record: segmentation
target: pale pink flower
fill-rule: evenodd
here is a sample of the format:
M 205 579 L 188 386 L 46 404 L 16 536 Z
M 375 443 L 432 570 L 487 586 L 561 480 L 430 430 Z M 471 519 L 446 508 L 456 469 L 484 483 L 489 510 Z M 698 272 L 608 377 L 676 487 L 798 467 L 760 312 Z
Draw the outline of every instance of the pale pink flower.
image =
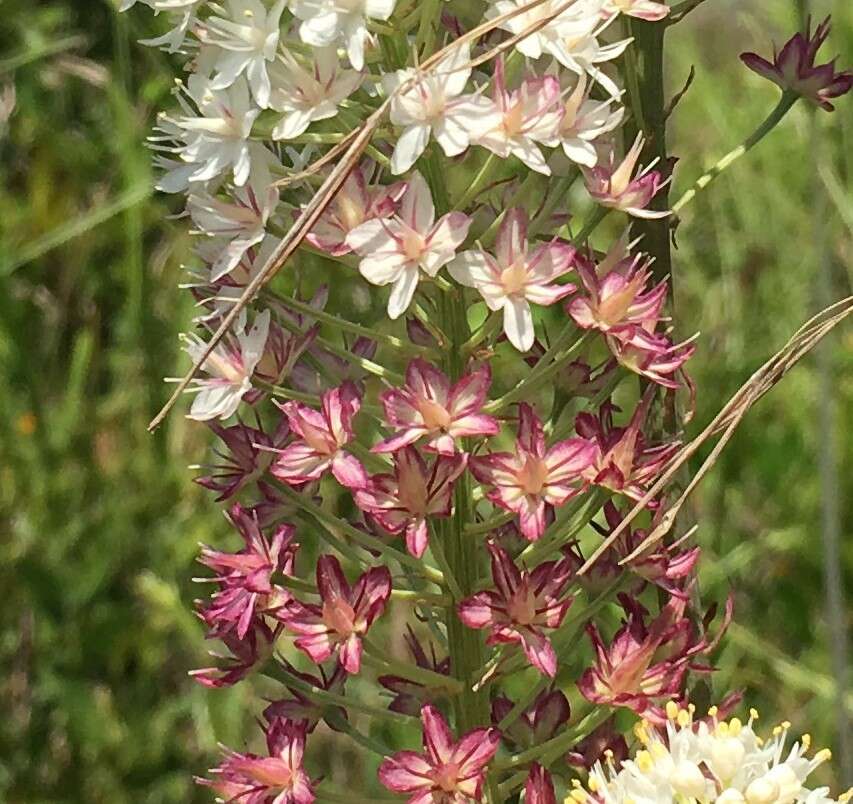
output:
M 834 60 L 822 65 L 815 65 L 817 53 L 830 32 L 830 17 L 827 17 L 811 35 L 811 19 L 804 33 L 797 33 L 784 45 L 781 51 L 777 53 L 774 46 L 773 62 L 768 61 L 754 53 L 743 53 L 740 57 L 746 66 L 761 76 L 773 82 L 783 90 L 791 92 L 828 111 L 833 111 L 834 107 L 830 100 L 845 94 L 853 87 L 853 71 L 847 70 L 836 73 Z
M 670 13 L 670 7 L 664 3 L 647 0 L 606 0 L 602 14 L 607 17 L 613 15 L 622 14 L 647 21 L 658 21 L 663 19 Z
M 576 290 L 573 284 L 556 284 L 555 280 L 572 270 L 576 251 L 569 244 L 556 240 L 531 248 L 527 240 L 528 219 L 525 210 L 516 208 L 507 212 L 498 231 L 494 256 L 481 250 L 464 251 L 455 258 L 448 269 L 452 277 L 465 286 L 477 288 L 491 311 L 503 311 L 503 329 L 509 340 L 516 349 L 525 352 L 532 348 L 535 338 L 531 303 L 547 306 L 553 304 Z
M 234 333 L 229 333 L 216 347 L 203 363 L 202 370 L 208 374 L 209 378 L 193 380 L 194 389 L 197 393 L 190 410 L 189 418 L 204 421 L 216 418 L 226 419 L 236 412 L 242 399 L 252 388 L 251 378 L 264 353 L 270 325 L 270 312 L 266 310 L 257 316 L 250 330 L 246 330 L 247 325 L 245 312 L 240 316 Z M 200 359 L 206 348 L 205 342 L 194 333 L 184 336 L 184 349 L 195 363 Z
M 372 624 L 384 612 L 391 590 L 391 574 L 386 566 L 375 567 L 362 574 L 353 587 L 348 583 L 338 560 L 333 555 L 323 555 L 318 559 L 316 576 L 317 587 L 321 600 L 320 604 L 306 604 L 294 599 L 276 613 L 290 631 L 298 635 L 294 644 L 316 663 L 324 662 L 336 652 L 346 673 L 355 674 L 361 670 L 362 640 Z
M 377 521 L 382 528 L 393 534 L 404 533 L 408 551 L 417 558 L 422 556 L 428 544 L 428 517 L 447 517 L 451 514 L 453 484 L 466 467 L 467 457 L 464 453 L 437 456 L 429 465 L 413 446 L 405 446 L 394 453 L 394 473 L 372 476 L 366 484 L 355 492 L 355 504 Z
M 690 381 L 683 370 L 683 366 L 695 352 L 696 346 L 689 340 L 675 345 L 667 336 L 653 333 L 640 326 L 621 328 L 618 334 L 606 338 L 609 347 L 619 364 L 633 372 L 649 379 L 661 386 L 674 389 L 682 386 L 676 378 L 680 372 L 690 386 Z
M 273 476 L 291 485 L 299 485 L 320 478 L 326 471 L 330 471 L 342 486 L 356 489 L 367 482 L 367 475 L 359 460 L 342 449 L 353 437 L 352 421 L 360 408 L 361 399 L 353 383 L 346 383 L 323 394 L 321 400 L 322 409 L 318 411 L 302 403 L 291 401 L 278 405 L 287 418 L 291 431 L 297 437 L 294 442 L 280 450 L 270 469 Z
M 268 105 L 283 115 L 270 134 L 274 140 L 288 140 L 300 136 L 312 122 L 333 118 L 337 113 L 339 105 L 357 89 L 363 78 L 362 73 L 341 68 L 335 47 L 312 49 L 310 62 L 301 60 L 285 50 L 271 68 L 272 87 Z
M 539 539 L 545 530 L 547 508 L 561 506 L 581 490 L 580 485 L 574 485 L 593 461 L 597 450 L 596 445 L 582 438 L 574 438 L 558 442 L 547 449 L 542 423 L 528 404 L 519 404 L 519 425 L 515 453 L 495 453 L 473 457 L 469 463 L 471 471 L 480 482 L 489 487 L 487 497 L 496 505 L 517 514 L 521 533 L 530 541 Z
M 471 801 L 480 801 L 486 768 L 499 747 L 500 737 L 498 730 L 482 728 L 471 731 L 455 742 L 446 722 L 438 710 L 432 705 L 425 705 L 421 711 L 424 753 L 401 751 L 383 760 L 377 772 L 382 785 L 395 792 L 409 794 L 408 804 L 465 804 Z
M 350 173 L 342 186 L 306 238 L 311 245 L 334 256 L 340 256 L 351 252 L 352 248 L 347 242 L 348 234 L 367 220 L 388 218 L 395 213 L 397 205 L 407 188 L 406 182 L 398 182 L 389 186 L 369 183 L 365 174 L 366 166 L 358 166 Z
M 471 73 L 471 68 L 466 66 L 470 60 L 470 44 L 465 42 L 456 47 L 424 77 L 418 77 L 418 71 L 412 68 L 397 71 L 384 77 L 383 84 L 387 93 L 391 94 L 402 84 L 417 77 L 412 86 L 394 97 L 391 102 L 390 119 L 393 124 L 404 129 L 397 141 L 391 159 L 391 172 L 397 175 L 408 171 L 425 150 L 432 135 L 448 157 L 457 156 L 468 148 L 472 133 L 482 130 L 496 123 L 496 114 L 488 100 L 477 94 L 462 95 Z
M 227 200 L 203 191 L 191 193 L 187 200 L 187 209 L 194 224 L 202 234 L 214 238 L 217 244 L 224 243 L 210 266 L 210 281 L 215 282 L 236 268 L 248 250 L 262 242 L 266 234 L 266 226 L 279 201 L 279 194 L 266 169 L 257 169 L 244 187 L 235 187 Z
M 602 206 L 619 210 L 635 217 L 650 219 L 666 217 L 670 214 L 670 210 L 660 211 L 647 209 L 648 205 L 661 188 L 666 184 L 660 171 L 653 170 L 656 160 L 646 167 L 641 169 L 637 176 L 633 177 L 634 172 L 644 144 L 642 133 L 638 133 L 634 143 L 621 162 L 617 166 L 615 151 L 610 152 L 606 163 L 599 162 L 595 167 L 583 169 L 586 186 L 591 197 Z
M 471 140 L 504 159 L 515 156 L 533 170 L 549 176 L 551 172 L 537 143 L 552 147 L 558 144 L 557 129 L 562 113 L 560 102 L 561 89 L 559 81 L 555 76 L 529 77 L 524 79 L 518 89 L 511 91 L 506 87 L 503 60 L 499 57 L 495 64 L 493 80 L 493 98 L 498 114 L 490 128 L 477 131 Z
M 361 274 L 372 284 L 383 286 L 391 283 L 392 289 L 388 303 L 388 315 L 394 320 L 404 313 L 411 303 L 422 271 L 431 277 L 435 277 L 440 269 L 451 260 L 467 235 L 471 219 L 462 212 L 450 212 L 435 222 L 435 212 L 430 190 L 420 173 L 415 172 L 409 180 L 407 189 L 400 203 L 399 214 L 390 219 L 371 219 L 352 230 L 347 237 L 346 243 L 362 257 L 359 267 Z
M 566 303 L 566 310 L 578 325 L 585 329 L 595 329 L 605 334 L 619 332 L 621 328 L 636 326 L 647 326 L 649 322 L 655 327 L 660 319 L 667 293 L 667 284 L 664 279 L 649 291 L 647 286 L 651 277 L 650 262 L 642 259 L 641 254 L 630 258 L 627 244 L 623 238 L 617 242 L 604 259 L 597 265 L 586 257 L 577 257 L 576 269 L 587 292 L 586 296 L 578 296 Z
M 533 570 L 519 570 L 507 552 L 493 542 L 486 545 L 490 551 L 492 573 L 495 589 L 477 593 L 461 602 L 457 610 L 461 621 L 470 628 L 489 629 L 487 644 L 520 644 L 528 661 L 542 673 L 553 678 L 557 670 L 557 656 L 543 629 L 554 629 L 559 627 L 573 601 L 572 597 L 564 593 L 573 574 L 572 560 L 566 558 L 541 564 Z
M 557 134 L 566 157 L 576 164 L 591 168 L 597 164 L 598 154 L 593 144 L 595 140 L 617 127 L 623 121 L 625 109 L 621 106 L 611 111 L 611 105 L 617 100 L 611 97 L 604 100 L 590 99 L 588 91 L 586 76 L 580 75 L 574 88 L 563 101 L 563 113 L 558 125 Z
M 297 725 L 284 719 L 277 719 L 268 725 L 266 732 L 268 756 L 261 756 L 251 753 L 240 753 L 228 750 L 222 765 L 210 771 L 212 779 L 195 779 L 198 783 L 209 787 L 221 796 L 220 800 L 245 804 L 266 804 L 271 801 L 277 804 L 311 804 L 315 799 L 311 781 L 303 767 L 303 759 L 305 744 L 305 731 Z
M 395 434 L 371 448 L 373 452 L 393 452 L 424 437 L 429 437 L 425 449 L 452 456 L 457 450 L 457 440 L 464 437 L 496 435 L 501 427 L 495 418 L 481 413 L 491 381 L 491 370 L 485 365 L 465 375 L 452 386 L 446 375 L 419 357 L 409 363 L 406 373 L 406 385 L 401 388 L 391 388 L 380 394 L 387 423 L 396 430 Z

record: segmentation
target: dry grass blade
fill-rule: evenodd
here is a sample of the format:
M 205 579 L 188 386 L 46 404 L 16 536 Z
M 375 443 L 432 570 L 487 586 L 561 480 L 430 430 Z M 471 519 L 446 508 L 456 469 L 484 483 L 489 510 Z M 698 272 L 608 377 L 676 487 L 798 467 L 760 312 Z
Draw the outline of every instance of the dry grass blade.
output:
M 853 297 L 849 297 L 824 310 L 800 327 L 784 347 L 751 376 L 699 435 L 688 443 L 673 457 L 660 477 L 578 571 L 579 576 L 585 574 L 630 525 L 636 516 L 645 509 L 646 505 L 669 484 L 681 468 L 710 437 L 723 433 L 720 439 L 677 501 L 670 505 L 657 525 L 644 541 L 629 555 L 620 561 L 623 565 L 638 557 L 672 528 L 677 514 L 686 499 L 714 464 L 741 421 L 754 404 L 765 394 L 806 354 L 827 334 L 853 311 Z
M 449 54 L 461 45 L 492 31 L 508 20 L 542 5 L 548 0 L 530 0 L 532 1 L 481 24 L 425 60 L 412 78 L 401 83 L 353 134 L 299 175 L 305 176 L 315 172 L 342 153 L 343 155 L 256 277 L 249 283 L 237 301 L 225 316 L 202 353 L 178 384 L 164 406 L 148 425 L 148 430 L 153 431 L 160 425 L 243 310 L 280 269 L 294 252 L 330 203 L 358 161 L 394 98 L 428 75 Z M 568 0 L 473 63 L 480 63 L 493 57 L 522 39 L 540 30 L 574 4 L 578 0 Z

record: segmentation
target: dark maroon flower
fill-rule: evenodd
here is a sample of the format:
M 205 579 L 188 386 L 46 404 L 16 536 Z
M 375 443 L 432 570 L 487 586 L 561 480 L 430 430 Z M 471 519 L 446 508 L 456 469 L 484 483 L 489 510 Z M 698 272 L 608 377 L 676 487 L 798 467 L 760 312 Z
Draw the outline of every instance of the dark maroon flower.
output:
M 395 695 L 388 708 L 392 711 L 417 716 L 425 703 L 433 703 L 432 694 L 436 692 L 435 688 L 429 688 L 408 679 L 392 675 L 383 675 L 378 678 L 379 683 Z M 429 658 L 410 626 L 407 626 L 407 633 L 404 638 L 416 665 L 421 668 L 440 674 L 450 676 L 450 658 L 446 657 L 442 660 L 437 660 L 433 647 Z
M 811 19 L 804 33 L 797 32 L 777 54 L 774 44 L 773 62 L 769 61 L 752 52 L 743 53 L 740 57 L 744 64 L 759 75 L 773 82 L 784 91 L 791 92 L 828 111 L 834 111 L 834 106 L 829 100 L 846 94 L 853 86 L 853 73 L 849 70 L 835 72 L 835 59 L 822 65 L 815 65 L 817 53 L 830 32 L 830 17 L 827 17 L 811 35 Z
M 270 723 L 277 719 L 282 719 L 292 721 L 305 730 L 306 734 L 314 730 L 318 722 L 326 717 L 329 707 L 325 704 L 319 704 L 316 700 L 305 695 L 296 687 L 288 684 L 286 677 L 283 681 L 292 697 L 272 701 L 264 711 L 264 717 Z M 278 656 L 278 661 L 286 670 L 288 675 L 294 676 L 314 688 L 338 695 L 343 695 L 348 675 L 340 663 L 336 663 L 331 674 L 327 674 L 323 667 L 319 665 L 319 676 L 299 671 L 283 658 Z M 348 715 L 343 707 L 332 707 L 337 717 L 346 720 Z M 331 728 L 338 729 L 334 722 L 328 724 Z
M 525 804 L 556 804 L 556 796 L 552 778 L 548 770 L 535 761 L 531 766 L 528 777 L 525 784 Z
M 544 689 L 536 698 L 533 703 L 512 722 L 503 732 L 504 740 L 510 743 L 514 749 L 525 750 L 541 744 L 551 739 L 569 720 L 571 711 L 568 699 L 560 690 Z M 504 696 L 499 696 L 492 703 L 492 721 L 497 728 L 514 707 L 513 702 Z

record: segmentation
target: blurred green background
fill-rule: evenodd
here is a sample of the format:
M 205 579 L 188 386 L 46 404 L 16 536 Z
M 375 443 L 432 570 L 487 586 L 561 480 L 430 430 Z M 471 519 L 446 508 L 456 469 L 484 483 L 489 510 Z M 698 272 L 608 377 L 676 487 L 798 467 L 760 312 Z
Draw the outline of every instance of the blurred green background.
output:
M 0 11 L 0 495 L 0 802 L 185 802 L 211 799 L 190 781 L 214 759 L 217 740 L 240 747 L 250 730 L 258 703 L 243 689 L 208 693 L 187 679 L 187 671 L 206 662 L 201 629 L 191 613 L 197 541 L 217 541 L 226 525 L 186 466 L 204 460 L 207 432 L 176 415 L 153 437 L 144 426 L 166 395 L 161 379 L 180 364 L 176 333 L 187 326 L 191 301 L 175 289 L 190 245 L 173 199 L 154 196 L 145 136 L 159 107 L 167 105 L 176 63 L 135 42 L 157 28 L 144 7 L 120 18 L 108 2 L 96 0 L 3 0 Z M 737 596 L 736 622 L 719 657 L 716 691 L 742 686 L 767 721 L 786 718 L 838 750 L 838 701 L 853 711 L 853 688 L 838 694 L 824 594 L 822 512 L 827 473 L 820 470 L 837 457 L 837 490 L 828 497 L 839 505 L 842 579 L 849 591 L 853 577 L 853 548 L 848 526 L 853 491 L 853 327 L 839 329 L 821 359 L 811 355 L 751 413 L 696 497 L 704 589 L 717 600 L 732 586 Z M 835 114 L 813 117 L 798 107 L 767 142 L 718 180 L 684 215 L 674 276 L 678 328 L 703 333 L 691 368 L 700 389 L 696 428 L 826 299 L 850 295 L 853 278 L 853 103 L 846 97 Z M 775 89 L 741 67 L 736 55 L 747 48 L 764 53 L 796 28 L 799 11 L 789 0 L 755 3 L 710 0 L 670 34 L 669 74 L 674 92 L 695 64 L 697 77 L 673 118 L 670 150 L 681 158 L 674 183 L 680 188 L 750 131 L 776 100 Z M 853 63 L 853 4 L 814 3 L 813 14 L 834 13 L 835 28 L 826 53 Z M 853 621 L 848 604 L 839 613 L 848 635 Z

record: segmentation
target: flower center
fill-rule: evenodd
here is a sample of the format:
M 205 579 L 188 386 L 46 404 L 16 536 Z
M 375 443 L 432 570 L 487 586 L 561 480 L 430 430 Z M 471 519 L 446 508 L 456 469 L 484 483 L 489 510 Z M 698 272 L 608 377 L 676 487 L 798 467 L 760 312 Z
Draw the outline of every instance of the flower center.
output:
M 337 206 L 338 214 L 342 224 L 343 229 L 348 232 L 355 228 L 363 222 L 365 217 L 365 211 L 363 206 L 353 197 L 342 192 L 337 199 Z
M 347 637 L 351 635 L 355 629 L 355 612 L 352 606 L 346 601 L 340 598 L 338 598 L 332 602 L 323 602 L 323 619 L 326 625 L 342 637 Z
M 413 230 L 409 230 L 405 234 L 402 241 L 402 250 L 404 254 L 409 260 L 416 261 L 420 259 L 424 251 L 425 247 L 424 238 L 417 232 Z
M 524 120 L 523 107 L 521 102 L 517 101 L 503 114 L 503 125 L 505 132 L 508 137 L 515 137 L 521 132 Z
M 518 260 L 501 272 L 501 282 L 507 295 L 523 295 L 527 281 L 527 274 L 526 265 L 524 260 Z
M 536 604 L 535 597 L 528 588 L 524 584 L 513 597 L 508 606 L 508 612 L 513 621 L 520 625 L 530 625 L 536 619 Z
M 444 765 L 434 773 L 433 780 L 435 785 L 439 787 L 442 792 L 451 793 L 457 791 L 458 779 L 458 765 L 452 762 Z
M 422 416 L 425 427 L 431 430 L 440 430 L 445 431 L 450 425 L 452 420 L 450 415 L 444 406 L 432 400 L 426 399 L 421 399 L 418 403 L 418 409 Z
M 547 467 L 543 461 L 533 456 L 528 456 L 522 469 L 518 474 L 518 483 L 523 492 L 527 495 L 534 496 L 539 496 L 547 482 L 548 476 L 548 471 Z

